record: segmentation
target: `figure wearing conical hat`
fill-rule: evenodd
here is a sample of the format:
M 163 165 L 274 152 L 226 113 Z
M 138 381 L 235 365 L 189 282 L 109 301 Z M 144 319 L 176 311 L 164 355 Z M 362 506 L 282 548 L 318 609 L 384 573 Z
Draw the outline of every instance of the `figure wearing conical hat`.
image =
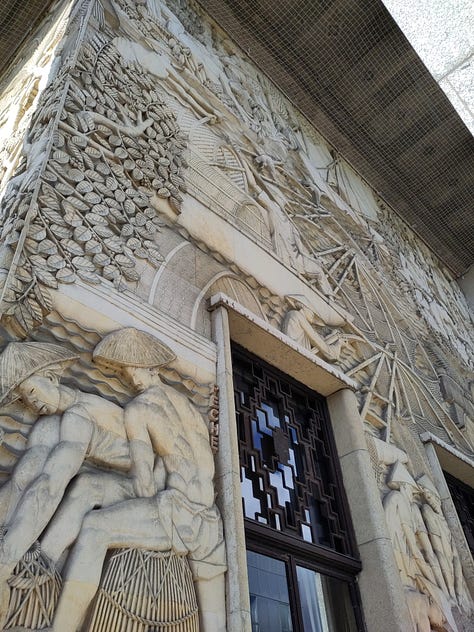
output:
M 136 479 L 121 475 L 116 471 L 87 471 L 78 475 L 41 538 L 42 551 L 55 563 L 59 561 L 63 553 L 75 540 L 80 530 L 84 516 L 96 507 L 106 507 L 120 501 L 136 497 L 135 485 Z M 133 390 L 140 392 L 141 387 L 128 377 L 125 367 L 140 367 L 148 370 L 167 365 L 175 358 L 174 353 L 154 336 L 145 332 L 129 327 L 108 334 L 98 343 L 93 352 L 93 361 L 120 373 L 122 378 L 129 383 Z M 161 488 L 164 472 L 158 460 L 154 470 L 154 484 Z
M 60 346 L 47 343 L 27 342 L 22 343 L 12 342 L 7 345 L 0 356 L 0 405 L 10 403 L 20 397 L 24 388 L 23 383 L 30 384 L 29 380 L 34 374 L 41 375 L 53 382 L 57 380 L 66 366 L 75 360 L 77 356 Z M 32 450 L 32 446 L 36 443 L 50 448 L 54 445 L 55 425 L 51 420 L 49 432 L 44 428 L 42 433 L 38 431 L 38 424 L 34 427 L 29 437 L 29 449 L 22 458 L 22 467 L 17 467 L 12 477 L 0 490 L 0 525 L 5 525 L 16 505 L 15 497 L 35 478 L 37 469 L 45 462 L 40 449 Z M 42 398 L 41 405 L 45 414 L 49 414 L 53 410 L 55 393 L 51 390 Z M 26 394 L 27 398 L 33 395 L 30 388 Z M 40 424 L 40 429 L 44 424 Z
M 337 332 L 327 337 L 321 336 L 316 330 L 313 325 L 324 325 L 324 322 L 319 318 L 315 312 L 315 308 L 311 306 L 307 298 L 302 295 L 287 295 L 286 298 L 292 308 L 286 314 L 282 326 L 282 331 L 301 346 L 315 353 L 320 355 L 326 360 L 330 362 L 337 361 L 341 353 L 344 336 Z
M 93 352 L 93 358 L 95 362 L 112 366 L 119 369 L 126 367 L 155 368 L 165 366 L 175 359 L 176 357 L 169 347 L 150 334 L 132 327 L 128 327 L 113 332 L 104 337 L 102 341 L 98 343 Z
M 416 483 L 402 462 L 398 461 L 393 465 L 387 485 L 392 489 L 385 497 L 383 502 L 387 524 L 394 547 L 395 556 L 402 579 L 403 585 L 407 588 L 416 588 L 416 578 L 419 573 L 419 563 L 423 558 L 416 539 L 416 534 L 422 521 L 420 514 L 414 511 L 413 500 L 417 487 Z
M 66 487 L 85 461 L 126 473 L 131 466 L 129 444 L 124 425 L 124 412 L 121 407 L 99 396 L 76 390 L 59 383 L 61 372 L 65 365 L 75 360 L 77 356 L 61 347 L 44 343 L 9 343 L 0 356 L 1 378 L 1 402 L 21 398 L 25 406 L 40 415 L 30 434 L 27 449 L 18 462 L 9 482 L 1 494 L 8 497 L 7 510 L 4 522 L 4 534 L 0 542 L 0 628 L 7 613 L 9 597 L 8 580 L 18 562 L 47 526 L 63 497 Z M 80 528 L 80 516 L 69 525 L 73 539 Z
M 160 368 L 173 357 L 166 348 L 143 332 L 128 329 L 110 333 L 94 350 L 94 360 L 118 368 L 140 393 L 125 407 L 125 425 L 130 444 L 132 467 L 131 471 L 136 498 L 90 512 L 85 516 L 80 534 L 69 557 L 66 578 L 53 625 L 54 632 L 74 632 L 79 629 L 91 601 L 99 585 L 104 559 L 109 548 L 132 547 L 163 551 L 173 551 L 179 555 L 187 554 L 196 588 L 202 630 L 216 632 L 225 631 L 225 557 L 221 518 L 215 503 L 214 478 L 214 460 L 210 445 L 207 425 L 199 412 L 186 396 L 164 383 L 160 377 Z
M 400 462 L 396 462 L 392 469 L 387 485 L 395 491 L 389 493 L 383 501 L 389 528 L 392 532 L 395 542 L 399 542 L 400 532 L 399 525 L 401 524 L 401 533 L 406 542 L 406 552 L 408 557 L 401 555 L 410 570 L 408 585 L 418 586 L 421 579 L 425 588 L 427 584 L 424 580 L 428 580 L 428 586 L 442 584 L 442 589 L 447 590 L 443 580 L 440 567 L 433 550 L 425 523 L 423 519 L 420 506 L 414 501 L 420 494 L 421 490 L 404 465 Z M 396 550 L 403 553 L 403 546 L 395 546 Z M 405 569 L 400 568 L 403 578 Z
M 465 600 L 463 581 L 462 568 L 452 534 L 442 512 L 441 499 L 438 491 L 428 476 L 424 475 L 416 481 L 423 491 L 424 502 L 421 507 L 422 514 L 434 552 L 439 563 L 443 581 L 438 581 L 439 587 L 460 604 Z
M 268 214 L 268 225 L 276 253 L 286 265 L 295 269 L 311 282 L 315 282 L 323 294 L 332 299 L 334 293 L 321 264 L 313 253 L 304 244 L 298 229 L 288 214 L 285 209 L 287 202 L 279 189 L 267 180 L 263 180 L 255 167 L 244 160 L 240 162 L 244 170 L 249 190 Z
M 395 557 L 406 593 L 407 601 L 416 629 L 430 630 L 432 626 L 435 630 L 440 621 L 446 621 L 450 615 L 443 606 L 438 586 L 441 570 L 434 554 L 420 508 L 415 499 L 420 493 L 420 489 L 404 464 L 398 460 L 392 467 L 387 483 L 392 490 L 385 496 L 383 503 L 387 525 L 393 543 Z M 420 615 L 425 619 L 425 624 L 420 623 Z
M 0 356 L 0 404 L 4 403 L 10 399 L 12 394 L 21 383 L 31 376 L 42 371 L 54 369 L 55 374 L 60 375 L 65 367 L 79 357 L 78 356 L 58 345 L 40 342 L 10 342 Z

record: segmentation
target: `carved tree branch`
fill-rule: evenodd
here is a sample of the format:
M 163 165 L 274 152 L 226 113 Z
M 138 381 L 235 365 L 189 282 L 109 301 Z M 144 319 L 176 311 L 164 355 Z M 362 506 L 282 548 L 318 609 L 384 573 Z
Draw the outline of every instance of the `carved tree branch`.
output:
M 149 126 L 153 125 L 153 120 L 149 117 L 137 125 L 133 125 L 127 119 L 127 124 L 122 125 L 113 121 L 98 113 L 86 111 L 87 115 L 92 118 L 94 122 L 108 127 L 115 131 L 117 134 L 122 134 L 133 138 L 141 136 Z

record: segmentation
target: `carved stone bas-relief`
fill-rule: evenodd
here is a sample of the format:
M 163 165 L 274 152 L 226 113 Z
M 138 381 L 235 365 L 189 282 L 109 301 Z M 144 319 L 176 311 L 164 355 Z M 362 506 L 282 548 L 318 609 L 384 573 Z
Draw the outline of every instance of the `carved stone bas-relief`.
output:
M 343 342 L 343 335 L 337 332 L 324 337 L 317 332 L 316 325 L 322 325 L 326 324 L 322 320 L 318 318 L 314 311 L 304 296 L 289 295 L 285 298 L 292 308 L 286 313 L 281 330 L 304 348 L 311 350 L 314 354 L 319 354 L 328 361 L 333 362 L 339 359 Z
M 0 492 L 3 524 L 0 545 L 0 584 L 2 623 L 5 630 L 28 620 L 32 591 L 36 596 L 37 619 L 26 621 L 32 630 L 51 625 L 53 630 L 74 632 L 84 624 L 87 610 L 98 589 L 107 550 L 124 549 L 110 561 L 99 598 L 106 602 L 94 610 L 90 630 L 107 630 L 118 611 L 125 627 L 129 619 L 151 626 L 183 624 L 182 630 L 197 630 L 200 621 L 203 630 L 225 630 L 224 574 L 226 569 L 221 517 L 214 503 L 214 463 L 208 428 L 202 415 L 186 396 L 162 381 L 159 370 L 176 358 L 169 348 L 151 335 L 130 327 L 108 334 L 94 349 L 93 361 L 118 374 L 137 394 L 123 407 L 97 395 L 73 389 L 59 382 L 63 368 L 77 360 L 77 356 L 60 346 L 41 342 L 10 342 L 0 356 L 2 368 L 2 404 L 26 406 L 38 415 L 29 435 L 27 447 Z M 127 578 L 140 572 L 141 584 L 131 589 Z M 47 597 L 40 587 L 51 583 Z
M 198 607 L 192 575 L 186 555 L 173 553 L 172 551 L 164 552 L 136 548 L 132 549 L 121 549 L 114 553 L 108 562 L 90 619 L 89 632 L 105 632 L 113 626 L 114 630 L 126 630 L 133 626 L 140 630 L 165 629 L 170 628 L 179 632 L 193 632 L 199 629 Z M 135 585 L 130 588 L 131 580 Z
M 473 357 L 472 315 L 454 279 L 433 254 L 258 69 L 193 0 L 59 0 L 0 84 L 0 340 L 0 628 L 94 632 L 166 629 L 185 632 L 225 630 L 225 559 L 222 521 L 214 494 L 214 457 L 220 458 L 219 434 L 230 421 L 219 408 L 219 384 L 209 299 L 220 292 L 278 332 L 281 344 L 320 358 L 314 363 L 354 380 L 360 416 L 373 459 L 397 563 L 413 622 L 417 632 L 469 630 L 462 622 L 473 611 L 463 563 L 447 525 L 419 435 L 428 431 L 470 465 L 474 456 Z M 195 366 L 206 362 L 206 378 L 199 382 Z
M 6 276 L 1 296 L 3 312 L 11 316 L 20 332 L 28 333 L 51 307 L 47 290 L 38 287 L 56 288 L 61 283 L 72 283 L 77 279 L 96 285 L 102 277 L 119 284 L 122 280 L 136 283 L 140 277 L 136 267 L 137 261 L 148 262 L 157 268 L 163 259 L 153 239 L 158 229 L 156 207 L 166 208 L 170 214 L 179 213 L 184 185 L 181 173 L 186 140 L 176 123 L 175 115 L 155 89 L 157 79 L 164 79 L 169 75 L 161 67 L 167 60 L 162 54 L 148 53 L 138 43 L 125 46 L 123 37 L 112 37 L 101 2 L 91 2 L 87 13 L 76 27 L 84 29 L 86 17 L 91 20 L 89 37 L 78 47 L 66 78 L 60 75 L 48 89 L 35 114 L 33 131 L 25 142 L 24 153 L 27 158 L 9 184 L 3 202 L 3 232 Z M 127 31 L 130 19 L 116 7 L 121 19 L 121 28 Z M 150 56 L 154 62 L 148 70 Z M 38 138 L 40 127 L 45 132 Z
M 393 544 L 395 557 L 415 630 L 428 632 L 432 630 L 455 631 L 459 629 L 453 608 L 462 612 L 464 617 L 472 616 L 473 604 L 463 576 L 462 565 L 441 507 L 440 495 L 428 475 L 424 474 L 415 481 L 407 468 L 407 455 L 397 447 L 376 441 L 377 458 L 385 474 L 381 481 L 383 488 L 383 503 L 387 525 Z

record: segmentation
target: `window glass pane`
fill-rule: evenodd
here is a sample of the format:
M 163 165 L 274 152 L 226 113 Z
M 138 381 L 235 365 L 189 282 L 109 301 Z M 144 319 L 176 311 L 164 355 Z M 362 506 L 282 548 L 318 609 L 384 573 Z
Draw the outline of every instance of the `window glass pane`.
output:
M 356 632 L 357 630 L 349 591 L 349 587 L 347 583 L 330 577 L 324 576 L 312 570 L 297 566 L 297 576 L 300 598 L 304 632 Z
M 352 584 L 327 577 L 304 567 L 329 562 L 329 549 L 352 557 L 354 553 L 343 509 L 343 494 L 339 483 L 337 458 L 333 448 L 330 423 L 324 398 L 287 377 L 236 346 L 233 353 L 236 417 L 239 441 L 242 500 L 249 546 L 261 550 L 260 541 L 266 542 L 265 550 L 270 556 L 248 551 L 248 568 L 252 632 L 357 632 L 352 602 Z
M 252 627 L 252 632 L 293 632 L 289 602 L 286 568 L 284 562 L 248 550 L 247 555 L 250 595 Z
M 463 530 L 469 547 L 474 556 L 474 489 L 450 475 L 444 472 L 445 478 Z

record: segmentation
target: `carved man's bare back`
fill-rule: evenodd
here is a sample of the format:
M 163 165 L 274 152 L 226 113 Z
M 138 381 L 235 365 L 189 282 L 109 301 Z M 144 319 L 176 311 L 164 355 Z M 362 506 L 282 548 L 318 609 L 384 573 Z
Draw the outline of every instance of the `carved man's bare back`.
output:
M 123 409 L 119 406 L 99 396 L 92 394 L 80 392 L 75 405 L 68 410 L 70 410 L 76 407 L 85 408 L 91 421 L 107 431 L 109 431 L 126 440 L 126 435 L 124 426 Z
M 185 396 L 166 384 L 162 383 L 151 387 L 135 398 L 127 407 L 127 415 L 133 421 L 146 426 L 150 443 L 154 452 L 162 457 L 167 472 L 166 487 L 178 489 L 191 501 L 210 507 L 214 504 L 214 491 L 213 487 L 214 465 L 212 452 L 210 448 L 208 431 L 203 418 Z
M 124 410 L 119 406 L 96 395 L 80 392 L 75 404 L 64 413 L 62 421 L 62 437 L 68 432 L 65 426 L 67 416 L 90 422 L 83 424 L 82 429 L 76 426 L 74 430 L 76 440 L 83 440 L 88 443 L 86 459 L 101 465 L 124 471 L 129 471 L 130 463 L 129 445 L 124 425 Z
M 81 531 L 68 561 L 68 572 L 53 624 L 53 632 L 73 632 L 78 628 L 97 589 L 106 553 L 109 547 L 136 547 L 187 554 L 196 585 L 204 629 L 225 630 L 225 616 L 223 612 L 215 613 L 216 593 L 222 596 L 216 602 L 224 604 L 224 586 L 225 556 L 221 519 L 214 501 L 213 477 L 214 467 L 207 427 L 202 416 L 184 395 L 166 385 L 156 376 L 157 383 L 153 383 L 125 407 L 125 429 L 129 438 L 132 465 L 131 472 L 137 496 L 104 508 L 91 511 L 84 518 Z M 156 461 L 163 463 L 167 480 L 157 483 Z M 140 376 L 143 385 L 149 375 Z M 208 610 L 211 623 L 205 624 Z

